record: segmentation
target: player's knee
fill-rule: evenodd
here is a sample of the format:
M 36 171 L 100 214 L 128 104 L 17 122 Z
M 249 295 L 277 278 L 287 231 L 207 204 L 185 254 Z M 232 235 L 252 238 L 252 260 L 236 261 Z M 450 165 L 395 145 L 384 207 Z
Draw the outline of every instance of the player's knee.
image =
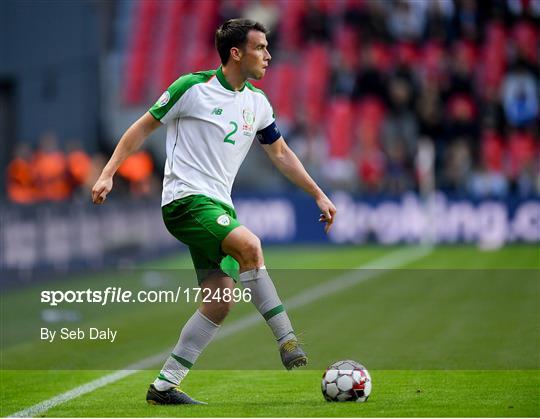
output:
M 253 235 L 250 239 L 245 241 L 241 254 L 241 258 L 240 265 L 248 265 L 253 268 L 260 267 L 263 263 L 263 257 L 261 243 L 258 237 Z

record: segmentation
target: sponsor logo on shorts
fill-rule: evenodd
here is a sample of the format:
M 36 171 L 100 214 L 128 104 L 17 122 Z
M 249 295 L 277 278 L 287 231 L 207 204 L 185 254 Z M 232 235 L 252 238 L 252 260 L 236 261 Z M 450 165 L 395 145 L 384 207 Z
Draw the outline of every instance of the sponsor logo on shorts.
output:
M 230 225 L 231 221 L 229 216 L 225 214 L 223 214 L 217 218 L 217 223 L 222 226 L 226 226 Z
M 170 99 L 170 95 L 169 91 L 165 91 L 160 97 L 157 102 L 158 106 L 160 107 L 164 106 L 168 103 Z

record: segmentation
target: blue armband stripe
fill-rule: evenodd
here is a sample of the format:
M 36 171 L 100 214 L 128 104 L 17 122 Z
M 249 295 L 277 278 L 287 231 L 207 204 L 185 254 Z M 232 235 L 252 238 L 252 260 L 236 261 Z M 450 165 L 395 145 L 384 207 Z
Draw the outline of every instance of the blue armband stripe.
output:
M 256 136 L 258 140 L 261 144 L 271 144 L 276 141 L 282 136 L 275 122 L 272 122 L 269 126 L 257 132 Z

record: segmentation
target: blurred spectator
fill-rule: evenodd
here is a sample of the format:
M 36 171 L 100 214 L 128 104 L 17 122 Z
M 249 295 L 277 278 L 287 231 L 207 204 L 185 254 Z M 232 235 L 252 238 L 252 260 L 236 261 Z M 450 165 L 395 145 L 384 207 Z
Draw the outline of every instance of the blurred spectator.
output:
M 347 0 L 344 15 L 344 24 L 357 29 L 360 41 L 368 43 L 378 41 L 385 41 L 389 39 L 386 21 L 388 9 L 385 2 L 356 0 Z
M 418 116 L 419 128 L 419 134 L 420 136 L 429 138 L 436 146 L 440 146 L 444 136 L 443 111 L 444 111 L 437 84 L 431 80 L 430 82 L 426 83 L 417 102 L 416 112 Z
M 13 160 L 8 164 L 6 176 L 7 183 L 6 187 L 7 191 L 8 199 L 12 202 L 19 204 L 31 204 L 36 202 L 38 198 L 35 183 L 34 172 L 32 158 L 32 151 L 30 147 L 27 143 L 20 143 L 16 145 Z
M 83 148 L 81 142 L 78 140 L 73 140 L 67 143 L 67 161 L 69 177 L 71 181 L 73 192 L 77 193 L 82 187 L 88 183 L 92 170 L 92 159 Z M 84 189 L 83 193 L 87 193 Z
M 276 0 L 250 0 L 247 5 L 242 14 L 238 13 L 235 15 L 231 15 L 231 18 L 235 18 L 241 15 L 245 18 L 260 22 L 266 27 L 269 32 L 267 37 L 271 50 L 277 50 L 279 46 L 278 41 L 279 31 L 275 30 L 279 20 L 280 11 Z
M 504 111 L 500 102 L 498 89 L 494 86 L 488 85 L 483 89 L 483 102 L 481 102 L 480 117 L 482 126 L 493 129 L 499 133 L 503 133 L 506 124 Z
M 330 40 L 331 32 L 330 16 L 324 2 L 316 0 L 308 1 L 307 11 L 303 16 L 301 21 L 302 33 L 302 38 L 308 42 L 322 42 L 326 43 Z
M 511 15 L 515 18 L 529 17 L 537 23 L 540 21 L 540 0 L 506 0 L 506 3 Z
M 470 140 L 463 137 L 458 137 L 449 145 L 446 151 L 445 156 L 442 184 L 443 188 L 448 191 L 461 194 L 466 192 L 467 185 L 473 166 L 472 154 L 469 146 Z
M 539 109 L 539 96 L 540 92 L 539 88 L 538 79 L 530 70 L 526 63 L 521 60 L 514 64 L 512 68 L 504 79 L 502 87 L 502 96 L 504 109 L 506 118 L 510 125 L 514 127 L 524 127 L 537 120 Z
M 426 11 L 427 15 L 425 35 L 425 39 L 436 40 L 442 42 L 449 42 L 455 38 L 455 31 L 452 22 L 455 11 L 455 6 L 453 0 L 431 0 L 426 2 L 427 4 L 427 9 Z
M 481 29 L 483 26 L 483 12 L 481 7 L 480 9 L 480 2 L 476 0 L 456 0 L 456 10 L 454 24 L 457 29 L 459 36 L 464 40 L 476 42 L 480 40 L 481 36 Z
M 388 96 L 389 100 L 389 110 L 385 117 L 382 128 L 382 145 L 386 155 L 386 183 L 385 188 L 389 194 L 398 194 L 414 187 L 413 179 L 412 162 L 416 153 L 418 134 L 418 127 L 417 120 L 413 111 L 413 87 L 411 82 L 405 78 L 397 76 L 390 80 Z
M 65 153 L 58 148 L 58 142 L 55 134 L 49 132 L 43 135 L 40 141 L 38 149 L 33 160 L 33 164 L 36 176 L 36 184 L 42 201 L 61 201 L 69 198 L 71 191 L 71 186 L 68 173 L 67 161 Z
M 397 137 L 392 143 L 390 147 L 386 148 L 386 158 L 385 183 L 384 188 L 385 192 L 394 195 L 399 195 L 408 190 L 414 190 L 414 181 L 412 165 L 412 161 L 407 149 L 405 142 L 401 138 Z
M 331 89 L 331 94 L 335 96 L 352 97 L 354 92 L 355 92 L 356 76 L 357 71 L 353 61 L 338 53 L 335 64 L 332 71 L 332 79 L 330 83 Z
M 118 169 L 118 174 L 123 178 L 128 181 L 131 194 L 136 197 L 147 196 L 151 194 L 155 188 L 153 182 L 152 178 L 154 166 L 152 158 L 148 152 L 144 150 L 141 150 L 128 157 Z
M 386 84 L 384 77 L 379 68 L 377 68 L 376 51 L 376 45 L 368 45 L 361 52 L 361 66 L 356 78 L 355 87 L 353 94 L 353 99 L 359 99 L 363 97 L 372 95 L 385 100 L 386 94 Z
M 399 77 L 395 77 L 390 80 L 388 96 L 389 98 L 389 110 L 385 118 L 382 129 L 382 138 L 383 148 L 391 155 L 397 156 L 403 154 L 403 157 L 412 162 L 416 153 L 416 148 L 418 136 L 418 127 L 417 120 L 413 111 L 413 96 L 412 85 L 405 79 Z M 400 150 L 394 150 L 396 148 Z
M 459 94 L 471 95 L 474 93 L 474 89 L 473 85 L 475 65 L 477 56 L 474 46 L 470 43 L 460 41 L 455 44 L 453 49 L 454 51 L 453 58 L 451 62 L 451 70 L 447 88 L 446 87 L 445 96 L 447 99 L 456 93 Z
M 540 187 L 540 156 L 538 137 L 540 108 L 539 49 L 540 0 L 219 0 L 219 12 L 222 20 L 242 16 L 263 22 L 270 30 L 271 71 L 257 84 L 268 94 L 277 114 L 280 129 L 314 175 L 323 177 L 331 186 L 356 191 L 395 193 L 416 188 L 412 165 L 420 137 L 435 146 L 436 187 L 483 196 L 503 196 L 508 193 L 531 194 Z M 71 150 L 67 158 L 54 146 L 42 146 L 30 164 L 29 147 L 21 147 L 8 169 L 7 190 L 10 199 L 20 202 L 66 199 L 89 178 L 95 176 L 94 167 L 99 165 L 100 157 L 89 156 L 80 148 Z M 152 192 L 155 180 L 151 158 L 145 153 L 135 155 L 121 171 L 120 182 L 125 182 L 126 191 L 140 197 Z M 143 17 L 154 40 L 168 37 L 158 9 L 170 10 L 159 2 L 148 2 L 153 18 L 136 15 L 134 19 L 124 19 L 134 25 Z M 211 40 L 201 39 L 187 53 L 186 64 L 193 70 L 206 68 L 206 52 L 213 48 Z M 209 25 L 205 14 L 211 6 L 193 9 L 197 3 L 188 2 L 181 22 L 189 29 Z M 139 76 L 146 78 L 159 64 L 141 66 Z M 156 56 L 169 56 L 167 44 L 158 43 Z M 262 180 L 249 175 L 244 184 L 252 187 Z M 142 63 L 152 63 L 152 54 L 142 54 Z M 267 161 L 255 161 L 253 173 Z M 268 181 L 278 188 L 283 186 L 273 179 Z M 137 13 L 137 8 L 123 8 L 130 13 Z M 32 198 L 32 191 L 44 194 Z M 126 56 L 140 52 L 128 50 Z M 171 76 L 179 69 L 171 68 Z M 199 61 L 201 68 L 192 68 Z
M 472 195 L 477 198 L 493 197 L 502 198 L 508 193 L 509 183 L 504 171 L 504 145 L 502 139 L 495 130 L 487 128 L 483 133 L 481 143 L 481 154 L 479 166 L 470 179 L 469 190 Z
M 540 152 L 539 143 L 539 139 L 534 136 L 531 132 L 520 130 L 512 132 L 508 140 L 509 154 L 510 159 L 509 172 L 510 178 L 513 183 L 513 186 L 516 192 L 523 196 L 531 195 L 535 190 L 535 175 L 539 170 L 538 163 L 539 165 L 538 157 Z
M 388 4 L 389 14 L 387 22 L 389 31 L 395 40 L 406 41 L 416 41 L 422 38 L 425 31 L 426 21 L 426 14 L 428 2 L 420 0 L 395 0 Z
M 477 116 L 477 111 L 472 97 L 468 95 L 456 94 L 450 98 L 447 107 L 447 117 L 446 140 L 448 142 L 452 142 L 457 138 L 467 138 L 469 142 L 473 147 L 476 156 L 478 141 L 474 141 L 479 137 L 479 122 Z

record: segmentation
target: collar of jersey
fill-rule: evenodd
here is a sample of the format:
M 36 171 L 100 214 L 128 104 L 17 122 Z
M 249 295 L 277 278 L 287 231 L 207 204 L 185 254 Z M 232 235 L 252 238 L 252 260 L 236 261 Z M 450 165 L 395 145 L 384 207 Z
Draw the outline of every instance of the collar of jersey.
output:
M 222 70 L 222 66 L 220 66 L 216 71 L 216 76 L 221 85 L 226 89 L 233 92 L 236 92 L 226 79 L 224 75 Z M 245 89 L 246 83 L 245 83 L 239 91 L 241 92 Z

